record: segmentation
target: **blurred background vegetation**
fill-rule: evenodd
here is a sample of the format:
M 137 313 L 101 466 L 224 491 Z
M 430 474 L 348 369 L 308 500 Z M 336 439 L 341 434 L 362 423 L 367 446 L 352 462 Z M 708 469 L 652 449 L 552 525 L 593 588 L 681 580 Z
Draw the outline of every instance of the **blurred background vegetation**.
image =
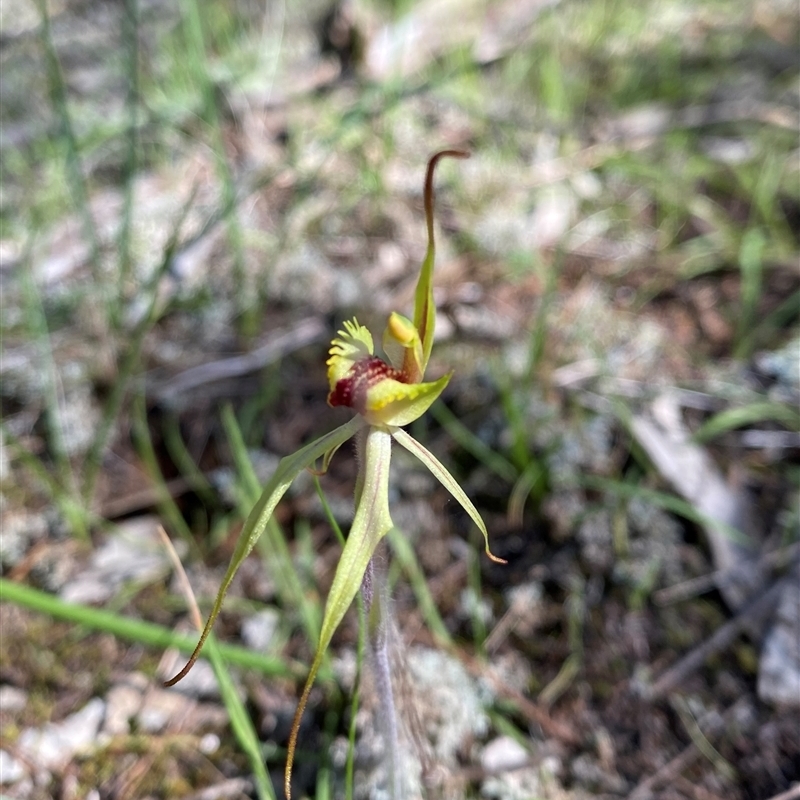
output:
M 800 782 L 798 625 L 787 598 L 797 558 L 800 472 L 800 148 L 800 24 L 795 0 L 472 0 L 289 2 L 234 0 L 4 0 L 0 9 L 1 543 L 0 778 L 5 796 L 18 798 L 276 797 L 290 722 L 339 550 L 330 522 L 348 526 L 355 467 L 343 451 L 317 490 L 311 477 L 291 492 L 228 600 L 206 678 L 169 693 L 158 684 L 194 639 L 186 598 L 157 527 L 167 529 L 205 613 L 259 486 L 281 456 L 347 418 L 325 405 L 327 344 L 342 320 L 356 314 L 377 333 L 392 309 L 408 313 L 425 241 L 421 183 L 427 157 L 445 145 L 468 148 L 470 161 L 444 164 L 437 178 L 437 335 L 431 372 L 457 371 L 447 393 L 413 432 L 453 468 L 489 523 L 494 551 L 511 562 L 504 568 L 484 562 L 467 521 L 411 462 L 395 457 L 395 518 L 407 537 L 394 537 L 384 558 L 396 619 L 397 678 L 407 730 L 409 797 L 584 797 L 767 798 Z M 380 797 L 385 762 L 372 718 L 374 703 L 353 613 L 313 696 L 296 761 L 298 797 Z M 721 632 L 695 664 L 684 659 Z

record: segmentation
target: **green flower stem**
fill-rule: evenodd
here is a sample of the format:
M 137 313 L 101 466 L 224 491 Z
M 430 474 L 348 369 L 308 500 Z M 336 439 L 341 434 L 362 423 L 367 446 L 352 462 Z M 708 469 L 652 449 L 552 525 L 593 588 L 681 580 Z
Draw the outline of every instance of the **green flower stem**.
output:
M 391 800 L 401 800 L 400 777 L 397 760 L 399 749 L 398 720 L 391 675 L 391 668 L 389 648 L 390 624 L 385 598 L 380 587 L 376 587 L 374 559 L 370 558 L 362 581 L 361 592 L 366 610 L 369 648 L 373 664 L 375 684 L 381 710 L 380 725 L 384 738 L 384 745 L 387 755 L 389 772 L 388 783 Z

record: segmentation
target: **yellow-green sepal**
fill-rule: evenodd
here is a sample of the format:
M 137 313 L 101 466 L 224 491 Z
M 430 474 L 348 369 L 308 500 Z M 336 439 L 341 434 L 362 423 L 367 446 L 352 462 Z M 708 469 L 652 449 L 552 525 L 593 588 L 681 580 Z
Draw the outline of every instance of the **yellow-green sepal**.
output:
M 421 375 L 425 372 L 430 356 L 434 339 L 435 325 L 435 308 L 433 296 L 433 274 L 435 258 L 435 248 L 432 236 L 432 219 L 429 223 L 429 241 L 425 257 L 422 264 L 415 295 L 414 325 L 419 333 L 421 344 Z
M 295 453 L 282 459 L 272 477 L 267 483 L 259 499 L 244 524 L 233 555 L 217 594 L 210 614 L 197 645 L 184 668 L 165 685 L 172 686 L 184 677 L 195 663 L 219 614 L 224 598 L 236 572 L 255 545 L 264 530 L 278 503 L 299 473 L 352 437 L 365 423 L 361 417 L 356 416 L 345 424 L 305 446 Z
M 396 441 L 419 459 L 462 506 L 482 533 L 485 540 L 485 552 L 490 559 L 498 563 L 507 563 L 506 561 L 492 554 L 489 545 L 487 528 L 478 511 L 456 480 L 433 454 L 406 432 L 400 429 L 391 430 L 391 435 Z
M 360 588 L 368 564 L 379 542 L 393 526 L 388 505 L 388 496 L 392 435 L 384 429 L 372 427 L 367 431 L 363 457 L 363 483 L 353 523 L 339 561 L 326 605 L 317 649 L 295 715 L 288 745 L 284 787 L 287 798 L 291 798 L 291 775 L 300 722 L 313 684 L 333 635 Z
M 452 371 L 436 381 L 410 384 L 386 377 L 367 390 L 365 409 L 362 413 L 367 422 L 373 425 L 404 426 L 419 418 L 441 394 L 452 376 Z
M 413 323 L 419 333 L 422 346 L 422 371 L 423 375 L 428 363 L 434 339 L 435 311 L 432 286 L 435 257 L 434 222 L 434 200 L 433 179 L 435 168 L 439 160 L 444 157 L 469 158 L 469 152 L 458 149 L 448 149 L 437 152 L 429 159 L 425 178 L 424 191 L 425 211 L 428 243 L 415 294 L 415 303 Z

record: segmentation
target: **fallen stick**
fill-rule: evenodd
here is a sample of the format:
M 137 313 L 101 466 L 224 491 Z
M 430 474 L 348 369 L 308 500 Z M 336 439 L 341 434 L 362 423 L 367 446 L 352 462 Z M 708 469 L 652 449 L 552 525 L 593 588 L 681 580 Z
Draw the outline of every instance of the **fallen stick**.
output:
M 704 663 L 711 655 L 728 647 L 747 626 L 762 620 L 772 613 L 777 605 L 786 582 L 785 578 L 774 584 L 749 604 L 733 618 L 723 625 L 707 640 L 695 648 L 669 669 L 652 685 L 645 695 L 650 700 L 655 700 L 669 693 L 682 683 Z

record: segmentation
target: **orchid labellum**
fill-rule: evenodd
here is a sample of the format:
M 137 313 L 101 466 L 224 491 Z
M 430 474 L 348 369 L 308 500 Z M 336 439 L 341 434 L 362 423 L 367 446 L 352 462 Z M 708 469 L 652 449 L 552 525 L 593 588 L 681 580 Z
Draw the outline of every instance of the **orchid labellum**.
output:
M 351 407 L 357 414 L 345 424 L 282 460 L 246 521 L 197 647 L 182 670 L 165 684 L 170 687 L 184 677 L 195 663 L 216 619 L 236 571 L 253 548 L 286 490 L 301 471 L 312 467 L 321 457 L 324 470 L 338 448 L 357 433 L 361 449 L 356 490 L 356 512 L 336 572 L 325 608 L 318 645 L 296 713 L 288 746 L 285 780 L 286 800 L 291 798 L 291 775 L 300 721 L 321 662 L 335 632 L 361 586 L 368 564 L 380 541 L 393 527 L 388 500 L 391 450 L 393 440 L 416 456 L 460 503 L 483 534 L 489 559 L 505 563 L 490 552 L 486 526 L 471 501 L 445 467 L 424 447 L 401 428 L 419 418 L 441 394 L 453 373 L 430 382 L 423 381 L 433 344 L 435 316 L 432 287 L 435 252 L 433 222 L 433 175 L 437 162 L 444 157 L 467 158 L 469 153 L 459 150 L 446 150 L 436 153 L 428 162 L 424 191 L 428 244 L 416 291 L 413 321 L 395 312 L 390 317 L 381 343 L 388 361 L 376 356 L 372 334 L 355 320 L 346 322 L 332 343 L 328 358 L 329 405 Z

